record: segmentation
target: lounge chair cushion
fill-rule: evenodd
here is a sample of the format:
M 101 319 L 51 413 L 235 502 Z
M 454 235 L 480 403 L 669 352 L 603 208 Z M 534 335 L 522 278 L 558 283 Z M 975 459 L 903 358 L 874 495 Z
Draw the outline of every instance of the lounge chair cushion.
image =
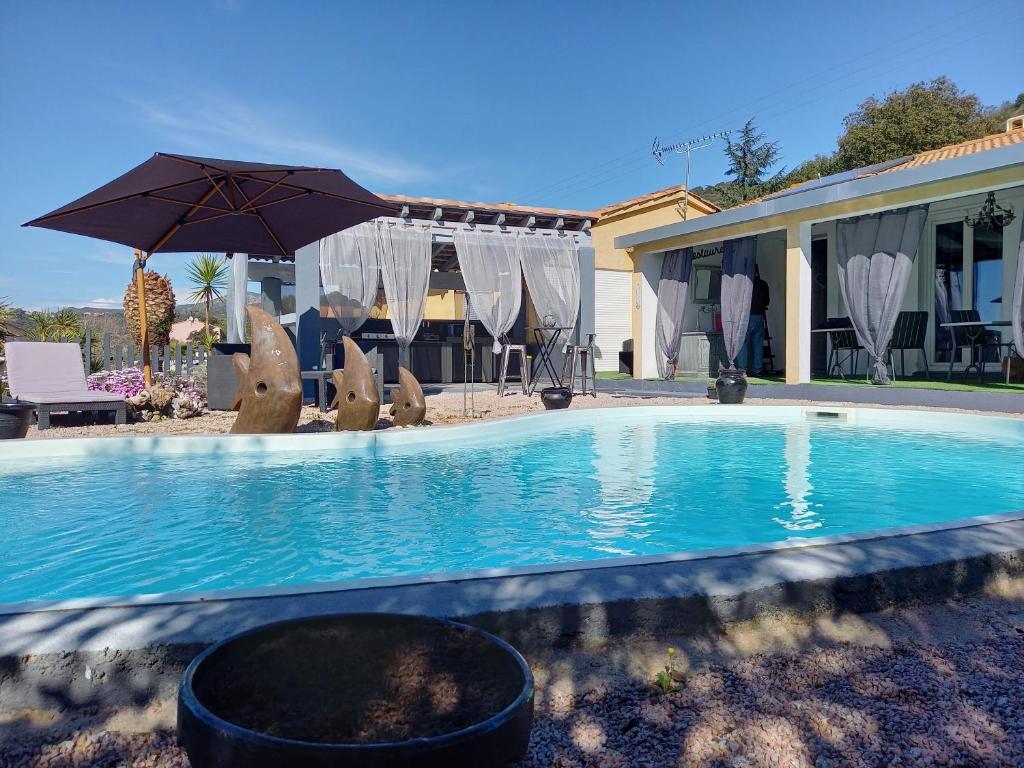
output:
M 8 382 L 11 394 L 20 400 L 41 403 L 82 402 L 116 402 L 124 398 L 110 393 L 92 392 L 87 387 L 81 350 L 76 343 L 24 342 L 10 342 L 6 346 Z

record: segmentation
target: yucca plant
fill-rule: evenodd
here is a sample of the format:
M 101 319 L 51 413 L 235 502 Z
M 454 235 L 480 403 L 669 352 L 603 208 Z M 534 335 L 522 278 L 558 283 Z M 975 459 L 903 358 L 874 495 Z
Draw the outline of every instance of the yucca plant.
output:
M 29 314 L 29 336 L 32 340 L 45 342 L 55 338 L 56 330 L 56 325 L 53 314 L 43 311 L 36 311 Z
M 229 269 L 226 258 L 206 253 L 195 257 L 185 268 L 194 290 L 188 300 L 194 303 L 202 302 L 204 306 L 204 329 L 207 339 L 211 334 L 211 324 L 210 315 L 212 302 L 222 298 L 227 288 Z
M 84 334 L 84 325 L 81 317 L 72 308 L 64 308 L 56 311 L 52 316 L 52 338 L 57 341 L 63 341 L 67 342 L 78 341 Z
M 3 356 L 4 347 L 6 338 L 13 328 L 13 321 L 15 314 L 14 308 L 6 298 L 0 298 L 0 356 Z
M 149 343 L 153 346 L 163 346 L 169 343 L 170 331 L 174 321 L 175 298 L 169 277 L 150 271 L 144 273 L 146 298 L 146 315 L 148 326 Z M 136 345 L 141 346 L 141 326 L 136 283 L 134 277 L 126 289 L 123 302 L 125 321 Z

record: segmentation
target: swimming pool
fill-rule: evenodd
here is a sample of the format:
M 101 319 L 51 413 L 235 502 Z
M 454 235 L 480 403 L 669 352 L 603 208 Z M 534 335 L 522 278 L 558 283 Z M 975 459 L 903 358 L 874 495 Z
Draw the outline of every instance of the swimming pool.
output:
M 712 549 L 869 531 L 1024 510 L 1024 420 L 873 409 L 838 409 L 702 406 L 576 410 L 461 426 L 364 434 L 36 441 L 0 444 L 0 602 L 245 589 L 549 565 Z

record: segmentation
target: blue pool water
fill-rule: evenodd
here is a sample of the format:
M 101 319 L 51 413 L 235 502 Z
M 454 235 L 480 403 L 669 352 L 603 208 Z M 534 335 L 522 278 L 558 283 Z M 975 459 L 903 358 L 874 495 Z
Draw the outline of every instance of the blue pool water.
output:
M 325 450 L 195 455 L 110 456 L 99 442 L 89 457 L 6 462 L 0 473 L 0 602 L 305 584 L 355 578 L 449 572 L 674 552 L 840 534 L 1024 510 L 1024 429 L 987 437 L 955 432 L 830 423 L 665 422 L 665 412 L 630 409 L 575 419 L 526 421 L 521 428 L 490 433 L 484 424 L 442 442 L 353 456 Z

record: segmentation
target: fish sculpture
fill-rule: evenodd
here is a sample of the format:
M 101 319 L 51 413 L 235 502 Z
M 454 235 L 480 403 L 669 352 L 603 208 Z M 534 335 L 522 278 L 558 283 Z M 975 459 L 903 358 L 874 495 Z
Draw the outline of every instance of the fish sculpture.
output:
M 256 306 L 246 306 L 252 329 L 251 355 L 235 353 L 232 361 L 238 384 L 231 408 L 239 413 L 231 429 L 232 434 L 268 434 L 291 433 L 297 425 L 302 407 L 303 391 L 299 364 L 295 349 L 285 330 L 266 312 Z
M 364 354 L 352 339 L 346 336 L 342 340 L 345 364 L 344 370 L 333 370 L 332 379 L 337 393 L 331 406 L 337 406 L 336 431 L 368 431 L 374 429 L 378 420 L 380 409 L 380 398 L 372 370 Z
M 408 426 L 416 426 L 422 423 L 426 414 L 426 404 L 421 386 L 410 370 L 400 366 L 398 372 L 399 380 L 399 387 L 392 390 L 391 395 L 392 404 L 390 414 L 394 420 L 395 426 L 403 427 Z

